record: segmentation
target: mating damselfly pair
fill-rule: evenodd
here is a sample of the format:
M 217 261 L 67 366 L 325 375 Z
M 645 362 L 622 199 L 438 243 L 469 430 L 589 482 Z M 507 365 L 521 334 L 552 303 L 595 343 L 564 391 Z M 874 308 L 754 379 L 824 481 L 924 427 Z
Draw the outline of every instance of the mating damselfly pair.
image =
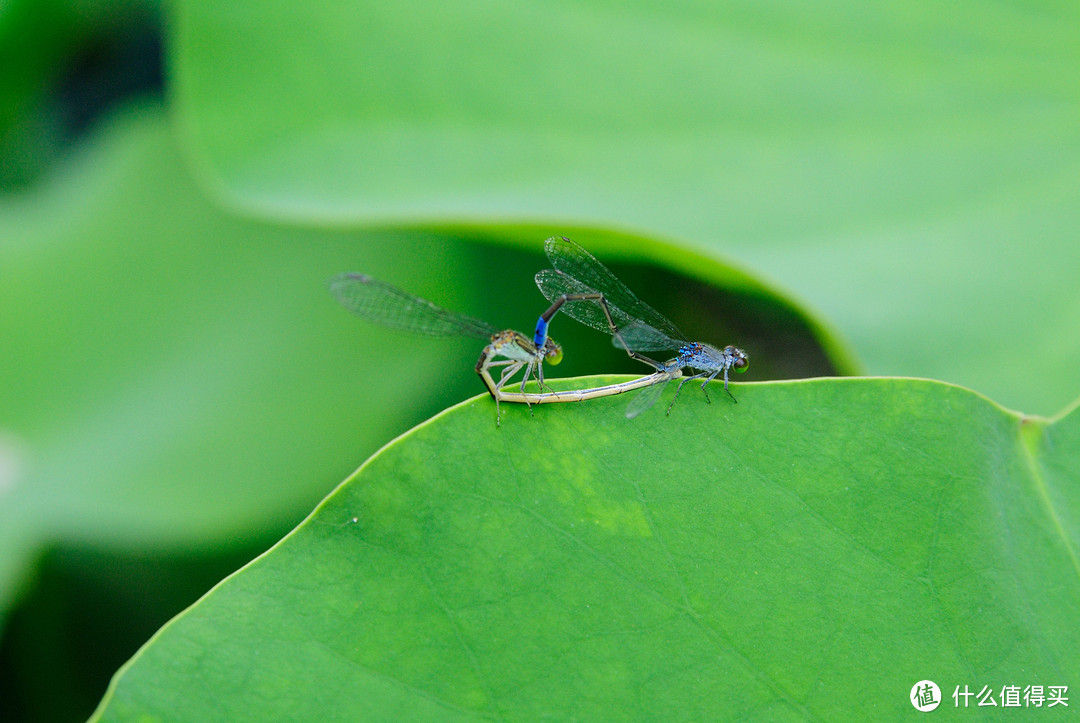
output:
M 433 336 L 464 336 L 489 340 L 474 367 L 496 403 L 496 424 L 500 421 L 499 401 L 530 404 L 575 402 L 643 389 L 628 405 L 625 416 L 633 418 L 653 406 L 670 380 L 681 379 L 668 411 L 672 408 L 685 382 L 703 378 L 701 387 L 708 401 L 707 383 L 722 375 L 725 392 L 736 402 L 728 387 L 729 371 L 745 372 L 749 363 L 745 352 L 733 346 L 719 347 L 689 340 L 671 321 L 640 299 L 589 252 L 565 237 L 552 237 L 545 242 L 545 251 L 553 268 L 538 272 L 534 280 L 551 305 L 539 318 L 532 338 L 512 330 L 501 330 L 475 318 L 443 308 L 391 285 L 359 273 L 343 273 L 330 280 L 330 291 L 348 310 L 374 323 L 409 332 Z M 652 373 L 627 382 L 578 390 L 545 391 L 543 362 L 555 365 L 562 360 L 562 347 L 548 335 L 549 323 L 559 311 L 590 327 L 612 335 L 614 345 L 626 351 L 629 356 L 654 368 Z M 677 356 L 663 362 L 641 353 L 674 350 Z M 508 382 L 524 367 L 520 391 L 509 391 Z M 535 375 L 541 391 L 526 393 L 526 382 Z M 501 369 L 498 381 L 492 375 L 492 369 Z

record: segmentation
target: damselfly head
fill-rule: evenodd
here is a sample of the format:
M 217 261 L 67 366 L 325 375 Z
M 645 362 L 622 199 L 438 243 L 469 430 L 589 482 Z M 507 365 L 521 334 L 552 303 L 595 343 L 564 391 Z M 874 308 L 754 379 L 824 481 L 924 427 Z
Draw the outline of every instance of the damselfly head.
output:
M 545 360 L 551 365 L 557 365 L 563 360 L 563 353 L 561 345 L 554 341 L 552 338 L 548 337 L 544 344 Z
M 748 358 L 744 351 L 733 346 L 729 345 L 724 350 L 725 354 L 734 358 L 731 367 L 737 372 L 742 373 L 748 370 L 749 364 Z

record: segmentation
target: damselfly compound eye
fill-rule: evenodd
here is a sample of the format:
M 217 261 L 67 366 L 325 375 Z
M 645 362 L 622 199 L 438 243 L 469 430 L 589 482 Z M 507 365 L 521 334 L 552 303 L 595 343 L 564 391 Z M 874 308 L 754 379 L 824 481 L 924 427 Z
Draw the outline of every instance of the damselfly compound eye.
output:
M 547 362 L 552 365 L 557 365 L 563 360 L 563 352 L 561 347 L 558 343 L 551 342 L 547 348 L 546 357 Z

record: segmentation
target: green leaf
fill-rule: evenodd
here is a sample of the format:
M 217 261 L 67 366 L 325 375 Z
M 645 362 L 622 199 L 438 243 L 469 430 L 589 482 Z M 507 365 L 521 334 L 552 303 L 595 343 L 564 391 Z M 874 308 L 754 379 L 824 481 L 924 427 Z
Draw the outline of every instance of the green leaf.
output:
M 93 720 L 560 719 L 606 720 L 655 718 L 761 720 L 893 719 L 910 712 L 909 691 L 916 681 L 932 679 L 949 695 L 955 686 L 1070 685 L 1080 677 L 1080 564 L 1080 454 L 1080 411 L 1053 421 L 1018 416 L 961 387 L 910 379 L 826 379 L 736 386 L 737 406 L 715 389 L 711 405 L 690 385 L 666 418 L 659 407 L 632 421 L 623 418 L 626 398 L 508 410 L 498 430 L 491 399 L 476 398 L 447 411 L 386 446 L 322 504 L 299 528 L 163 629 L 121 670 Z
M 473 1 L 388 3 L 335 0 L 317 4 L 242 1 L 233 3 L 177 2 L 174 8 L 173 92 L 190 153 L 208 185 L 231 203 L 266 216 L 316 223 L 481 223 L 496 227 L 507 219 L 555 219 L 679 239 L 738 259 L 800 294 L 847 334 L 871 373 L 941 378 L 971 387 L 1015 408 L 1051 413 L 1071 401 L 1080 387 L 1080 326 L 1074 323 L 1080 295 L 1074 272 L 1080 265 L 1080 133 L 1079 4 L 1054 2 L 980 4 L 901 0 L 870 5 L 852 0 L 807 6 L 750 2 L 576 2 L 538 6 Z

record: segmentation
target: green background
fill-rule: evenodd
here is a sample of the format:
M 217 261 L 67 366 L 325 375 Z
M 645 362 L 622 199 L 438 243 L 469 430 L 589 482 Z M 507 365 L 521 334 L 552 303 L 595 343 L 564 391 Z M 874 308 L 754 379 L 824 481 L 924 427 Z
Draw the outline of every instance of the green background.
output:
M 945 685 L 1079 685 L 1076 628 L 1078 523 L 1075 412 L 1048 420 L 1077 400 L 1080 120 L 1078 9 L 1069 3 L 825 3 L 801 8 L 745 3 L 442 4 L 93 2 L 11 0 L 0 11 L 0 718 L 36 720 L 86 719 L 120 664 L 132 659 L 99 709 L 101 719 L 386 718 L 891 718 L 909 714 L 908 689 L 924 677 Z M 628 422 L 623 397 L 529 411 L 512 406 L 500 431 L 489 398 L 474 399 L 402 437 L 350 477 L 377 449 L 439 411 L 478 392 L 473 341 L 412 339 L 350 317 L 326 293 L 325 280 L 344 270 L 366 272 L 453 309 L 527 332 L 545 303 L 531 282 L 551 234 L 573 237 L 694 338 L 746 348 L 752 363 L 731 400 L 687 386 L 669 417 L 659 408 Z M 548 376 L 642 372 L 602 336 L 559 317 L 552 328 L 568 358 Z M 136 651 L 164 623 L 296 526 L 343 479 L 347 480 L 303 525 Z M 855 373 L 939 379 L 946 384 L 898 379 L 758 382 Z

